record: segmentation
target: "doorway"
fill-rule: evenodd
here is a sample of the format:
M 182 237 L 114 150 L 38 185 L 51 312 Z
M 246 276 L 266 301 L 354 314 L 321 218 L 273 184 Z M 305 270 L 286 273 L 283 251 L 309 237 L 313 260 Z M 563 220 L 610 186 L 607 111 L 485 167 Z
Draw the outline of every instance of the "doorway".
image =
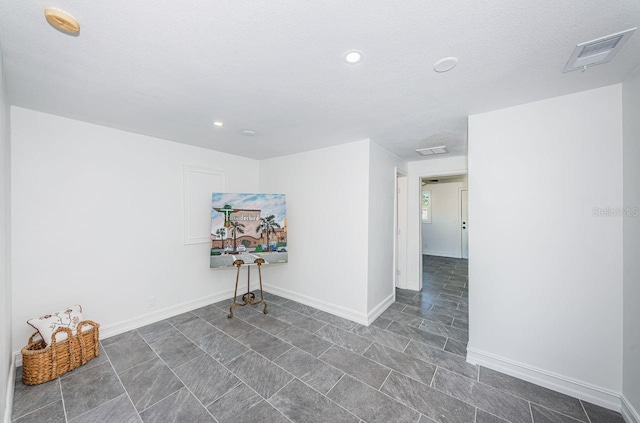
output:
M 421 178 L 421 249 L 422 255 L 429 256 L 463 259 L 468 259 L 468 234 L 469 230 L 468 207 L 468 188 L 467 175 L 448 175 L 425 178 Z

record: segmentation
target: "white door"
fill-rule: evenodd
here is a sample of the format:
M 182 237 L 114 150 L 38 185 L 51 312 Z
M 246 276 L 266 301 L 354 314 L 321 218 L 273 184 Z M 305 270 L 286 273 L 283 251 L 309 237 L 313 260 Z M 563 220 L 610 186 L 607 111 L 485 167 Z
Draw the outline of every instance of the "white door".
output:
M 468 240 L 469 223 L 468 216 L 468 190 L 460 190 L 461 198 L 461 237 L 461 255 L 463 259 L 468 259 L 468 247 L 469 249 Z

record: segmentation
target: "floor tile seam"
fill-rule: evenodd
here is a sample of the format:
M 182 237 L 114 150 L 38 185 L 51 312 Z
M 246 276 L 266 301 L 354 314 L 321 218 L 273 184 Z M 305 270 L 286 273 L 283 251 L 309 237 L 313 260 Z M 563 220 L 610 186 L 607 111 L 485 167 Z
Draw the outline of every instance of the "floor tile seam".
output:
M 430 321 L 427 323 L 424 322 L 420 325 L 430 325 L 428 324 L 434 325 L 435 323 L 436 327 L 441 326 L 442 326 L 454 329 L 460 331 L 467 332 L 467 336 L 468 334 L 468 330 L 462 329 L 463 328 L 454 327 L 450 325 L 446 325 L 442 323 Z M 426 330 L 419 327 L 418 328 L 418 329 L 422 330 Z M 463 342 L 465 341 L 460 341 Z
M 21 415 L 14 418 L 13 414 L 11 417 L 11 422 L 13 422 L 18 419 L 25 417 L 31 414 L 44 408 L 49 406 L 59 400 L 52 400 L 52 401 L 29 412 Z M 60 381 L 60 377 L 59 377 L 54 380 L 58 383 L 62 399 L 62 390 Z M 14 387 L 15 383 L 19 381 L 21 379 L 18 379 L 14 380 Z M 65 414 L 65 420 L 66 418 L 66 412 Z M 31 386 L 33 385 L 28 385 Z
M 196 342 L 197 340 L 192 340 L 185 334 L 179 329 L 173 325 L 172 325 L 178 332 L 193 344 L 204 353 L 207 354 Z M 201 319 L 223 334 L 237 341 L 237 339 L 228 334 L 209 322 L 197 316 Z M 249 323 L 245 322 L 253 327 L 248 333 L 250 333 L 257 329 L 257 328 Z M 160 356 L 159 355 L 155 350 L 152 345 L 148 343 L 148 344 L 156 354 L 156 355 Z M 207 335 L 203 335 L 202 337 L 198 338 L 198 340 L 203 338 L 207 336 L 210 336 L 211 334 Z M 194 359 L 201 357 L 199 356 L 195 358 Z M 155 344 L 158 341 L 154 341 Z M 192 360 L 189 361 L 193 361 L 193 358 Z
M 168 334 L 162 338 L 156 339 L 152 342 L 155 343 L 170 338 L 172 334 Z M 142 334 L 136 329 L 136 331 L 141 338 L 146 341 L 146 340 Z M 168 321 L 167 323 L 172 326 L 172 328 L 177 330 L 177 328 L 170 323 Z M 161 320 L 166 322 L 166 318 L 165 320 Z
M 533 417 L 533 414 L 531 402 L 528 403 L 529 409 L 531 420 L 531 422 L 534 423 L 535 421 Z
M 123 394 L 121 394 L 109 400 L 104 402 L 98 406 L 79 415 L 70 420 L 68 420 L 66 421 L 72 422 L 77 419 L 93 411 L 97 408 L 101 406 L 109 403 L 114 401 Z M 66 409 L 65 411 L 65 419 L 66 417 Z M 127 394 L 125 389 L 125 395 Z M 135 411 L 135 406 L 134 409 Z M 137 414 L 137 409 L 136 412 Z
M 332 399 L 328 397 L 329 390 L 326 395 L 319 391 L 315 388 L 307 383 L 296 377 L 294 379 L 299 381 L 317 393 L 324 397 L 329 401 L 345 411 L 349 414 L 362 421 L 362 418 L 358 416 L 354 413 L 344 407 Z M 348 374 L 344 373 L 334 385 L 331 389 L 333 389 L 344 377 L 344 376 Z M 270 397 L 270 398 L 274 398 L 275 394 Z
M 268 358 L 254 349 L 252 347 L 236 338 L 231 338 L 235 340 L 235 341 L 239 343 L 248 349 L 248 350 L 253 352 L 264 358 L 269 361 L 273 361 Z M 265 331 L 261 329 L 260 330 L 289 345 L 294 346 L 296 346 L 282 339 L 277 337 L 276 335 L 272 335 Z M 235 358 L 231 361 L 234 361 L 241 356 L 246 354 L 246 352 L 241 355 Z M 240 335 L 243 336 L 250 333 L 255 331 L 251 330 L 253 331 L 247 332 L 246 334 Z M 289 350 L 291 349 L 290 347 Z
M 435 387 L 433 386 L 435 379 L 437 373 L 440 368 L 440 367 L 436 365 L 435 368 L 435 369 L 430 382 L 428 386 L 434 388 L 435 390 Z
M 361 355 L 365 358 L 389 370 L 394 371 L 408 378 L 423 384 L 425 383 L 417 379 L 413 376 L 407 374 L 400 370 L 395 369 L 388 366 L 374 359 Z M 416 359 L 426 364 L 428 364 L 434 367 L 434 375 L 432 375 L 432 382 L 434 378 L 436 370 L 439 366 L 435 364 L 426 362 L 427 361 Z M 416 358 L 411 356 L 407 354 L 408 358 Z M 387 375 L 387 379 L 388 377 L 390 375 Z M 386 382 L 386 377 L 385 380 Z
M 236 339 L 236 343 L 237 342 L 246 347 L 250 350 L 237 357 L 233 360 L 228 363 L 235 361 L 240 357 L 247 354 L 250 351 L 258 355 L 274 365 L 294 378 L 297 377 L 279 365 L 272 360 L 255 350 L 248 345 L 243 343 Z M 295 347 L 295 345 L 289 343 L 279 338 L 276 338 L 293 347 Z M 224 366 L 227 370 L 231 371 L 225 364 Z M 288 352 L 290 350 L 293 348 L 289 348 Z
M 209 355 L 204 351 L 203 350 L 203 354 L 197 356 L 184 363 L 179 366 L 178 366 L 174 369 L 177 370 L 193 362 L 194 361 L 199 359 L 203 357 L 203 355 Z
M 591 422 L 587 412 L 582 408 L 583 412 L 584 410 L 586 420 L 579 419 L 574 416 L 569 415 L 558 410 L 550 407 L 551 406 L 544 405 L 532 400 L 528 400 L 524 398 L 515 396 L 518 398 L 523 399 L 530 403 L 530 406 L 535 405 L 537 406 L 553 412 L 555 413 L 574 420 L 577 422 L 589 423 Z
M 328 396 L 330 393 L 345 376 L 346 375 L 347 375 L 346 373 L 342 372 L 342 374 L 338 379 L 327 392 L 326 394 L 323 394 L 328 397 Z
M 153 353 L 157 356 L 136 364 L 130 367 L 120 370 L 120 373 L 123 373 L 131 370 L 134 369 L 134 368 L 147 363 L 156 359 L 160 358 L 156 351 L 152 349 Z M 114 366 L 114 371 L 116 371 L 116 374 L 119 372 L 115 370 L 115 368 Z M 111 363 L 112 365 L 113 367 L 113 363 Z
M 441 390 L 434 386 L 429 386 L 433 389 L 437 391 L 442 394 L 461 402 L 482 411 L 486 413 L 499 418 L 504 419 L 503 417 L 498 416 L 493 413 L 488 411 L 482 407 L 472 403 L 466 401 L 449 394 Z M 530 402 L 526 401 L 529 406 L 530 409 Z M 434 381 L 435 379 L 435 372 L 434 374 Z M 460 375 L 461 376 L 465 377 L 466 376 Z M 469 379 L 472 380 L 473 382 L 473 379 Z M 437 368 L 440 369 L 440 367 Z M 532 421 L 533 423 L 533 418 Z
M 275 362 L 275 361 L 286 354 L 294 348 L 296 347 L 292 345 L 291 344 L 290 348 L 285 351 L 276 357 L 272 360 L 271 361 Z
M 238 382 L 224 393 L 220 395 L 213 400 L 209 403 L 205 405 L 205 404 L 201 402 L 205 407 L 206 408 L 207 408 L 230 392 L 242 384 L 244 384 L 245 383 L 238 378 L 232 373 L 232 375 L 238 379 Z M 182 380 L 180 381 L 184 383 Z
M 509 392 L 502 390 L 467 377 L 456 373 L 456 375 L 466 378 L 476 383 L 478 383 L 486 387 L 492 388 L 503 393 L 515 398 L 526 402 L 531 409 L 531 404 L 538 405 L 549 410 L 570 418 L 575 418 L 559 412 L 555 410 L 524 398 L 515 395 Z M 476 407 L 481 410 L 490 414 L 495 415 L 481 407 L 452 396 L 434 386 L 432 388 L 446 395 L 450 396 L 470 405 Z M 441 370 L 452 372 L 446 369 Z M 583 422 L 586 423 L 592 423 L 590 422 Z M 503 418 L 499 416 L 495 417 Z M 437 367 L 440 369 L 442 367 Z
M 551 407 L 551 406 L 542 404 L 533 399 L 522 396 L 520 394 L 490 385 L 479 380 L 480 366 L 478 366 L 478 378 L 477 383 L 484 385 L 499 391 L 507 394 L 513 397 L 523 400 L 527 402 L 541 407 L 556 413 L 573 419 L 578 421 L 582 421 L 574 416 L 569 415 Z M 588 414 L 584 408 L 581 400 L 577 398 L 573 397 L 567 396 L 569 398 L 578 400 L 584 413 L 587 420 L 581 420 L 585 423 L 591 423 Z M 550 389 L 548 390 L 556 394 L 566 395 L 559 392 Z M 535 385 L 544 389 L 549 389 L 537 385 Z
M 410 405 L 406 404 L 399 400 L 382 391 L 382 388 L 387 381 L 389 377 L 390 377 L 394 370 L 392 368 L 381 385 L 377 389 L 361 381 L 353 376 L 347 375 L 345 372 L 345 376 L 349 376 L 353 378 L 357 381 L 364 384 L 368 387 L 380 393 L 392 401 L 404 406 L 418 414 L 418 422 L 422 413 L 414 408 Z M 362 417 L 356 416 L 360 419 L 364 420 Z M 330 391 L 326 393 L 328 397 Z M 402 374 L 405 376 L 407 375 Z
M 382 391 L 382 387 L 383 387 L 387 380 L 393 372 L 393 371 L 389 373 L 389 374 L 383 383 L 377 391 L 394 401 L 402 405 L 403 405 L 411 410 L 416 412 L 419 416 L 423 415 L 423 413 L 414 408 L 412 405 L 402 401 L 402 400 L 395 398 L 386 393 L 387 392 Z M 424 383 L 418 381 L 418 384 L 419 383 L 426 386 Z M 443 394 L 450 397 L 456 399 L 447 394 Z M 405 375 L 403 374 L 403 376 L 407 376 Z M 411 379 L 414 380 L 415 382 L 415 379 Z M 426 414 L 425 417 L 427 417 Z
M 171 326 L 188 339 L 195 343 L 198 340 L 209 335 L 204 335 L 199 338 L 195 340 L 192 340 L 182 331 L 174 324 L 168 321 L 168 319 L 165 319 Z M 216 327 L 206 320 L 199 316 L 194 314 L 195 318 L 201 320 L 212 327 L 217 330 L 221 330 Z M 154 341 L 154 343 L 156 342 L 158 341 Z M 194 320 L 196 319 L 191 319 Z
M 107 360 L 117 378 L 119 383 L 137 415 L 142 422 L 142 419 L 135 405 L 121 379 L 113 364 L 110 359 L 108 354 L 105 349 L 105 355 L 106 353 Z M 96 406 L 94 409 L 97 408 Z M 151 360 L 146 360 L 149 361 Z M 107 402 L 103 403 L 104 404 Z
M 158 355 L 158 357 L 162 362 L 172 373 L 178 380 L 189 392 L 198 402 L 212 418 L 214 422 L 218 423 L 218 421 L 204 405 L 200 400 L 182 380 L 175 372 L 166 362 L 163 358 Z M 177 392 L 179 392 L 182 388 L 181 388 L 164 398 L 163 399 L 163 400 L 176 393 Z M 191 341 L 189 342 L 191 342 L 205 354 L 207 353 L 204 350 L 200 349 L 200 347 Z M 145 409 L 145 410 L 150 408 L 152 406 L 159 403 L 161 400 L 146 408 Z M 147 344 L 148 346 L 153 349 L 153 348 L 148 342 Z M 198 358 L 202 356 L 201 354 Z M 125 387 L 125 391 L 126 393 L 126 389 Z M 123 386 L 124 388 L 124 383 Z
M 588 423 L 592 423 L 591 419 L 589 415 L 586 410 L 586 406 L 585 408 L 583 401 L 579 399 L 579 401 L 584 412 L 587 417 L 587 421 Z
M 62 379 L 58 378 L 58 386 L 60 391 L 62 407 L 63 407 L 63 411 L 65 422 L 67 422 L 69 421 L 65 405 L 64 395 L 63 393 L 61 380 Z
M 475 407 L 474 414 L 474 423 L 477 423 L 477 419 L 478 409 L 479 408 Z

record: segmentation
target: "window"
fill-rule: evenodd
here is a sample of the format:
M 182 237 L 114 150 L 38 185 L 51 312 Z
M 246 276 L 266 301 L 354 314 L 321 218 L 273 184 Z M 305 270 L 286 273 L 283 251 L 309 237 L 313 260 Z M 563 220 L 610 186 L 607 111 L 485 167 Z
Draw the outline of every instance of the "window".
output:
M 422 220 L 423 223 L 431 223 L 431 190 L 423 190 L 422 193 L 421 198 Z

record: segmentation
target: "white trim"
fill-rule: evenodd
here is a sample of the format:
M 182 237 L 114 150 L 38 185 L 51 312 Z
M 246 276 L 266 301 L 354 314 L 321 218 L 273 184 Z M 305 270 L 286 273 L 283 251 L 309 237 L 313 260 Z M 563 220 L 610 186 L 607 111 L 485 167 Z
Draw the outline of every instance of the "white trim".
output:
M 386 298 L 371 310 L 368 314 L 367 321 L 368 321 L 367 326 L 368 326 L 380 316 L 391 304 L 395 302 L 395 288 L 393 293 Z
M 461 258 L 461 254 L 448 252 L 442 252 L 436 251 L 426 250 L 421 253 L 424 255 L 436 256 L 454 258 Z
M 17 366 L 16 363 L 16 358 L 15 354 L 12 354 L 8 377 L 6 390 L 5 405 L 5 411 L 3 419 L 4 423 L 10 423 L 12 415 L 12 409 L 14 394 L 16 371 Z
M 621 397 L 621 413 L 626 423 L 640 423 L 640 414 L 630 403 L 627 399 L 624 394 Z
M 408 200 L 408 177 L 407 173 L 401 170 L 397 166 L 394 168 L 395 172 L 395 178 L 394 187 L 395 191 L 394 200 L 394 239 L 393 262 L 393 287 L 406 289 L 407 281 L 407 258 L 408 254 L 407 241 L 407 237 L 406 233 L 408 229 L 408 208 L 407 204 Z M 404 179 L 403 187 L 405 190 L 405 203 L 401 210 L 405 213 L 404 220 L 404 228 L 398 228 L 398 212 L 399 204 L 398 200 L 399 194 L 399 186 L 398 181 L 400 177 Z M 398 264 L 398 230 L 405 231 L 404 256 L 404 264 Z M 400 279 L 398 276 L 398 271 L 402 276 Z
M 368 325 L 368 316 L 367 314 L 320 300 L 279 287 L 263 283 L 264 290 L 268 292 L 318 309 L 364 325 Z
M 537 368 L 475 349 L 467 347 L 467 362 L 489 368 L 497 371 L 550 389 L 603 407 L 611 410 L 620 411 L 621 407 L 621 398 L 619 393 L 552 372 Z
M 225 179 L 223 170 L 202 167 L 187 165 L 183 165 L 183 222 L 184 232 L 183 237 L 184 241 L 184 245 L 211 243 L 211 233 L 195 236 L 191 234 L 191 192 L 190 175 L 194 173 L 198 173 L 218 176 L 220 180 L 220 186 L 217 192 L 223 192 L 225 188 Z M 216 191 L 211 191 L 209 195 Z
M 172 317 L 227 299 L 233 298 L 234 289 L 228 289 L 218 293 L 172 306 L 167 307 L 156 311 L 138 316 L 119 322 L 100 326 L 100 338 L 101 340 L 160 321 Z M 22 365 L 22 357 L 19 350 L 15 353 L 15 367 Z M 252 291 L 259 288 L 259 282 L 251 282 L 250 287 Z M 239 286 L 240 292 L 244 293 L 244 289 Z

